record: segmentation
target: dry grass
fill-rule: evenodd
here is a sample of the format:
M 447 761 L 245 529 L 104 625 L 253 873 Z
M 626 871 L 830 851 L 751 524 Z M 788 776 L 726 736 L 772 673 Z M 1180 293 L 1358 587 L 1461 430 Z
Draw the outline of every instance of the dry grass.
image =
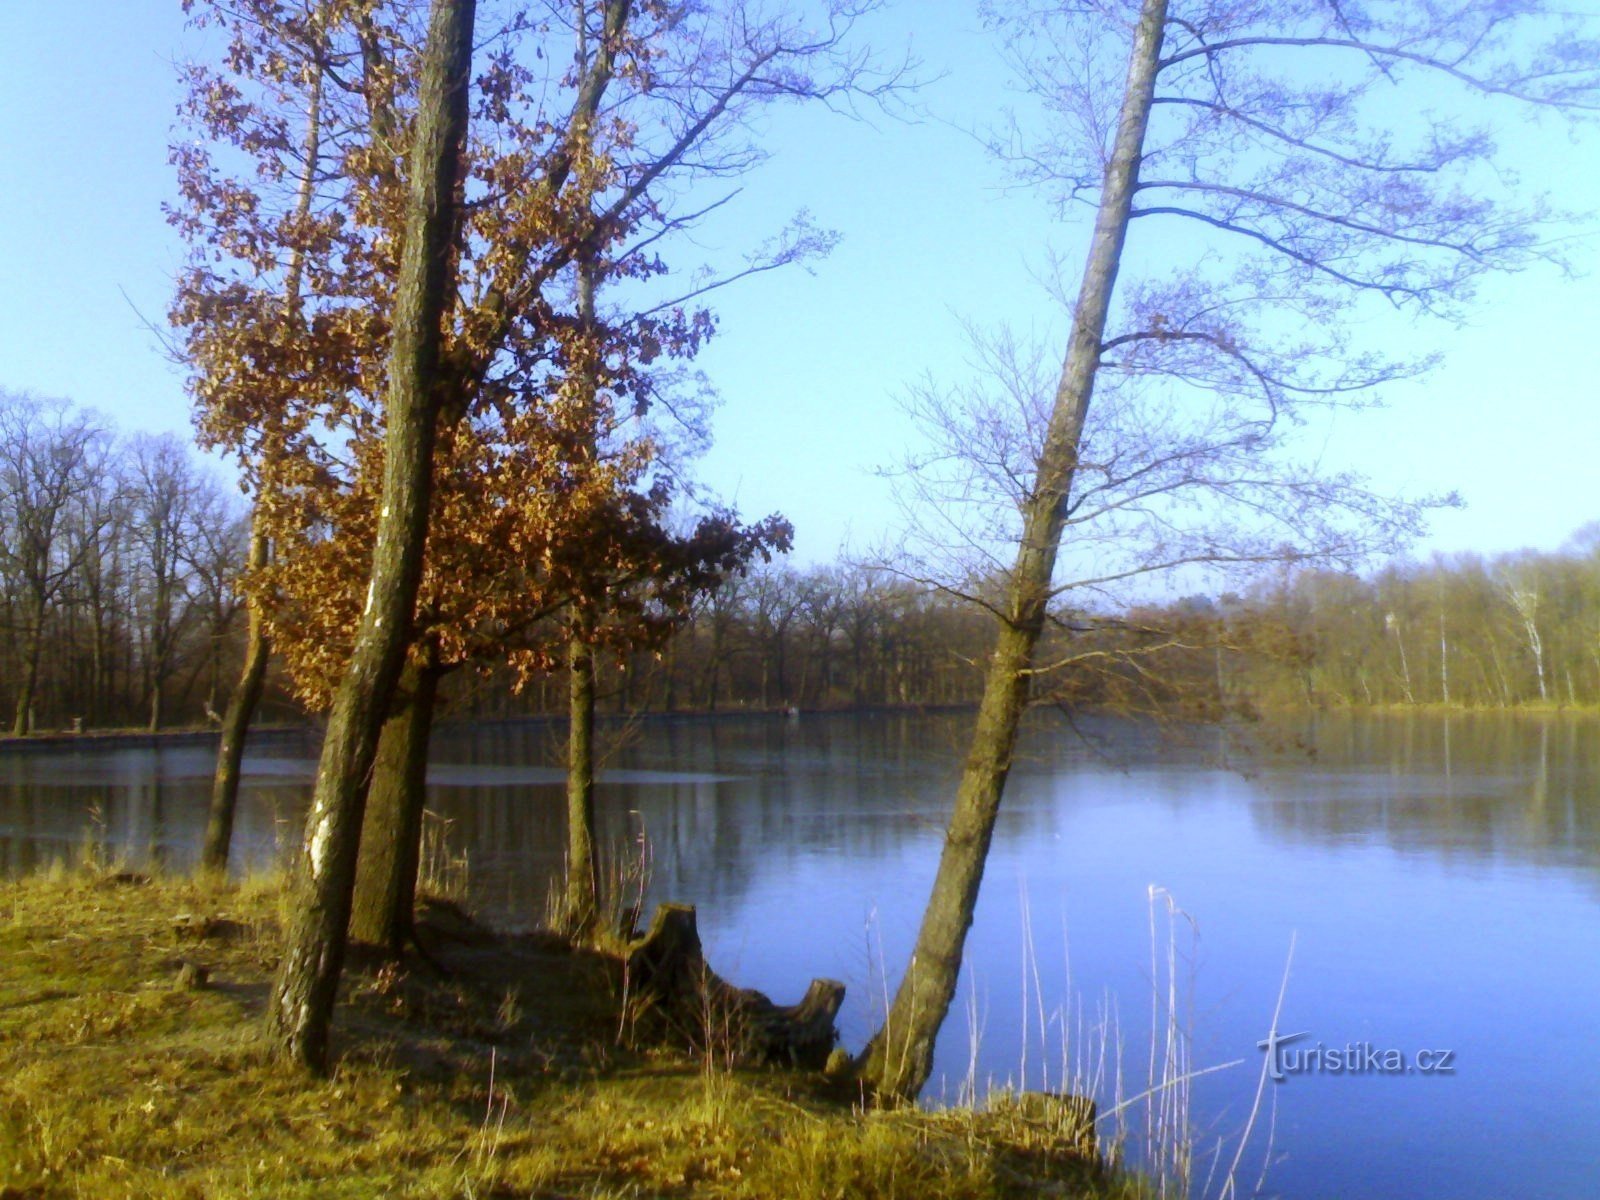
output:
M 863 1113 L 816 1076 L 707 1070 L 704 1059 L 617 1046 L 615 959 L 570 949 L 551 938 L 493 938 L 449 906 L 433 906 L 425 940 L 451 974 L 441 978 L 422 964 L 352 963 L 336 1034 L 341 1060 L 332 1080 L 317 1083 L 273 1064 L 257 1032 L 277 945 L 279 890 L 269 881 L 232 888 L 88 873 L 0 884 L 0 1197 L 666 1197 L 927 1198 L 1136 1195 L 1056 1138 L 1012 1113 Z M 207 969 L 205 987 L 182 989 L 176 980 L 185 961 Z

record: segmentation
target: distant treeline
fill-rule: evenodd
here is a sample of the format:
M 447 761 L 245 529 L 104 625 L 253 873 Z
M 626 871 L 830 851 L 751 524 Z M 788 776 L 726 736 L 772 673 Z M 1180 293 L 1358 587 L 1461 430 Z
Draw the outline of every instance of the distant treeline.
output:
M 1520 552 L 1488 558 L 1465 554 L 1392 565 L 1368 578 L 1329 572 L 1304 572 L 1216 606 L 1235 643 L 1250 646 L 1256 653 L 1227 657 L 1235 673 L 1228 683 L 1263 703 L 1368 706 L 1441 704 L 1475 707 L 1600 705 L 1600 526 L 1588 526 L 1556 553 Z
M 618 711 L 671 711 L 957 705 L 976 701 L 981 684 L 980 667 L 992 641 L 992 618 L 881 570 L 839 566 L 799 568 L 775 561 L 730 579 L 697 606 L 690 620 L 660 651 L 636 653 L 624 661 L 604 656 L 599 664 L 598 691 L 602 707 Z M 565 679 L 561 675 L 538 679 L 518 698 L 498 672 L 456 684 L 455 710 L 491 715 L 566 711 Z
M 235 640 L 242 602 L 234 586 L 246 549 L 241 499 L 184 440 L 173 436 L 119 435 L 107 419 L 65 403 L 0 392 L 0 702 L 5 703 L 5 724 L 18 734 L 34 729 L 194 723 L 220 704 L 237 673 Z
M 224 706 L 242 651 L 244 601 L 236 587 L 249 536 L 244 503 L 188 444 L 175 436 L 120 436 L 106 419 L 65 404 L 0 393 L 0 701 L 14 730 L 203 724 Z M 1397 564 L 1369 577 L 1323 571 L 1288 572 L 1247 592 L 1103 616 L 1064 617 L 1041 661 L 1066 665 L 1041 677 L 1035 693 L 1075 705 L 1179 709 L 1200 716 L 1246 707 L 1450 704 L 1480 707 L 1600 704 L 1600 528 L 1555 553 L 1437 558 L 1426 564 Z M 660 649 L 599 663 L 599 694 L 603 711 L 664 711 L 960 705 L 976 702 L 993 635 L 988 613 L 881 569 L 836 565 L 799 568 L 778 560 L 731 579 L 697 605 L 689 622 Z M 462 671 L 444 683 L 447 715 L 514 716 L 565 712 L 565 676 L 540 677 L 517 694 L 507 670 Z M 298 713 L 281 678 L 268 690 L 268 713 L 280 718 Z
M 1600 705 L 1600 525 L 1553 553 L 1520 552 L 1488 558 L 1467 554 L 1392 564 L 1368 576 L 1322 570 L 1290 570 L 1247 591 L 1106 615 L 1065 614 L 1046 638 L 1040 662 L 1064 664 L 1039 676 L 1034 695 L 1046 701 L 1206 717 L 1252 709 L 1446 704 L 1475 708 Z M 887 571 L 835 566 L 805 569 L 773 564 L 724 586 L 659 655 L 642 654 L 603 673 L 612 709 L 648 710 L 965 704 L 978 700 L 983 660 L 992 647 L 992 619 L 970 605 L 912 584 Z M 516 701 L 496 682 L 459 696 L 465 710 L 488 712 L 560 712 L 565 698 L 559 678 Z
M 236 585 L 246 557 L 249 518 L 243 500 L 189 444 L 176 436 L 120 435 L 105 417 L 67 404 L 0 392 L 0 700 L 13 731 L 203 724 L 224 707 L 242 656 L 244 600 Z M 602 708 L 719 711 L 726 709 L 958 704 L 975 699 L 979 663 L 990 635 L 982 615 L 879 571 L 829 567 L 800 571 L 778 561 L 729 582 L 701 602 L 691 621 L 662 651 L 601 662 Z M 508 671 L 460 672 L 445 682 L 446 712 L 455 715 L 520 715 L 565 711 L 565 676 L 541 679 L 514 695 Z M 278 670 L 268 690 L 268 713 L 279 718 L 297 713 Z

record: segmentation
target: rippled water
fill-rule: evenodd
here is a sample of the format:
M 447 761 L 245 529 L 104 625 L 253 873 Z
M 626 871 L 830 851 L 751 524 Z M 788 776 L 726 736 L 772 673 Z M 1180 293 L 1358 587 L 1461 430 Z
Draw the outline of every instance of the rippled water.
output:
M 1265 1154 L 1266 1111 L 1276 1111 L 1266 1194 L 1314 1199 L 1600 1197 L 1600 1093 L 1591 1063 L 1600 1018 L 1600 723 L 1585 717 L 1318 718 L 1246 746 L 1209 731 L 1171 741 L 1148 729 L 1102 722 L 1078 733 L 1046 720 L 1032 730 L 1005 797 L 959 999 L 939 1051 L 940 1083 L 952 1097 L 974 1072 L 970 1026 L 978 1025 L 975 1078 L 1056 1087 L 1063 1060 L 1086 1050 L 1106 1011 L 1120 1030 L 1123 1096 L 1143 1088 L 1150 1023 L 1152 884 L 1182 908 L 1177 962 L 1196 1068 L 1243 1060 L 1194 1083 L 1194 1115 L 1202 1152 L 1237 1139 L 1251 1107 L 1291 940 L 1295 943 L 1279 1029 L 1308 1034 L 1295 1048 L 1452 1051 L 1452 1074 L 1304 1073 L 1264 1087 L 1265 1108 L 1245 1157 L 1251 1184 Z M 962 716 L 812 716 L 649 722 L 627 734 L 614 728 L 600 792 L 604 839 L 615 847 L 649 845 L 653 898 L 696 902 L 713 965 L 736 981 L 794 1000 L 813 974 L 843 978 L 850 990 L 842 1022 L 847 1043 L 860 1046 L 912 939 L 935 862 L 967 723 Z M 98 842 L 127 857 L 187 867 L 197 846 L 214 750 L 202 742 L 147 748 L 34 749 L 0 755 L 0 871 L 32 870 Z M 563 845 L 558 733 L 537 723 L 449 729 L 436 740 L 429 801 L 466 857 L 477 903 L 512 925 L 536 921 Z M 242 865 L 262 865 L 296 843 L 316 748 L 303 735 L 277 735 L 252 746 L 237 848 Z M 1107 1074 L 1103 1108 L 1119 1088 Z

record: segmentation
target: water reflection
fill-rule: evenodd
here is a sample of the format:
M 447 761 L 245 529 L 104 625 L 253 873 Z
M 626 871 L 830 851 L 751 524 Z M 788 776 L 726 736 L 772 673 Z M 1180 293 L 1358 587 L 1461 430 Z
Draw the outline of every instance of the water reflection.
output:
M 1411 856 L 1589 867 L 1600 849 L 1600 739 L 1592 717 L 1460 714 L 1382 718 L 1322 714 L 1272 732 L 1261 744 L 1305 749 L 1257 755 L 1244 774 L 1218 764 L 1239 759 L 1236 740 L 1212 733 L 1173 742 L 1143 727 L 1099 720 L 1071 731 L 1059 721 L 1041 720 L 1026 737 L 1003 813 L 1002 841 L 1046 837 L 1064 796 L 1125 791 L 1133 780 L 1144 803 L 1174 808 L 1213 802 L 1219 790 L 1244 809 L 1262 835 L 1290 846 L 1383 846 Z M 641 835 L 649 842 L 657 893 L 719 903 L 735 902 L 755 879 L 812 854 L 870 863 L 940 834 L 966 728 L 962 715 L 869 715 L 785 721 L 761 718 L 685 719 L 607 728 L 599 794 L 601 837 L 614 856 L 636 854 Z M 192 867 L 203 824 L 214 752 L 208 743 L 37 749 L 0 754 L 0 870 L 15 874 L 94 851 L 180 870 Z M 481 899 L 509 918 L 529 919 L 562 858 L 563 820 L 559 728 L 545 723 L 496 722 L 444 730 L 435 741 L 428 803 L 449 821 L 454 846 L 467 854 Z M 316 760 L 310 735 L 290 733 L 257 738 L 247 758 L 235 857 L 242 870 L 267 867 L 295 843 Z
M 13 874 L 97 859 L 187 872 L 197 862 L 216 751 L 207 740 L 183 739 L 170 745 L 90 743 L 82 747 L 52 746 L 0 751 L 0 870 Z M 310 795 L 307 735 L 295 733 L 264 735 L 253 749 L 236 834 L 241 869 L 266 867 L 280 854 L 289 824 L 297 824 Z
M 1370 842 L 1413 854 L 1427 854 L 1451 861 L 1471 859 L 1580 866 L 1594 864 L 1600 845 L 1600 809 L 1594 788 L 1600 777 L 1600 741 L 1593 717 L 1464 714 L 1447 717 L 1374 719 L 1326 716 L 1301 731 L 1317 753 L 1306 765 L 1276 766 L 1261 775 L 1264 794 L 1252 807 L 1264 832 L 1289 842 L 1346 845 Z
M 1295 1079 L 1279 1087 L 1274 1189 L 1307 1200 L 1394 1194 L 1417 1198 L 1590 1197 L 1600 1193 L 1600 1097 L 1587 1062 L 1600 1008 L 1600 738 L 1594 717 L 1460 714 L 1378 718 L 1326 714 L 1261 733 L 1254 750 L 1213 729 L 1170 741 L 1147 727 L 1089 720 L 1079 732 L 1047 719 L 1030 729 L 1006 795 L 959 993 L 982 1025 L 979 1076 L 1045 1082 L 1061 1026 L 1038 1022 L 1076 990 L 1123 1014 L 1127 1079 L 1142 1078 L 1140 1014 L 1150 1009 L 1148 887 L 1161 884 L 1194 916 L 1201 935 L 1184 965 L 1195 976 L 1195 1062 L 1248 1062 L 1196 1084 L 1200 1127 L 1224 1135 L 1242 1125 L 1291 935 L 1298 941 L 1283 1023 L 1329 1042 L 1454 1049 L 1461 1069 L 1451 1080 Z M 729 976 L 783 998 L 797 997 L 812 974 L 842 978 L 850 988 L 841 1026 L 855 1046 L 871 1029 L 891 971 L 906 959 L 934 867 L 966 730 L 966 717 L 871 715 L 800 719 L 690 719 L 608 728 L 598 798 L 602 840 L 618 856 L 646 841 L 653 858 L 651 897 L 699 903 L 711 960 Z M 212 749 L 200 743 L 147 748 L 39 749 L 0 755 L 0 871 L 24 872 L 81 854 L 87 838 L 132 861 L 192 866 L 203 827 Z M 439 734 L 428 798 L 467 857 L 477 902 L 513 925 L 536 920 L 562 859 L 563 825 L 559 729 L 536 723 L 490 723 Z M 297 842 L 316 747 L 303 735 L 272 735 L 251 744 L 236 835 L 240 869 L 269 865 Z M 938 1072 L 957 1081 L 969 1070 L 964 1010 L 939 1045 Z
M 1468 859 L 1591 868 L 1600 858 L 1600 723 L 1589 717 L 1482 714 L 1374 717 L 1322 714 L 1269 731 L 1242 757 L 1238 738 L 1208 731 L 1177 741 L 1126 722 L 1040 720 L 1025 739 L 1002 816 L 1002 841 L 1045 837 L 1064 795 L 1122 793 L 1133 780 L 1144 803 L 1174 808 L 1213 802 L 1219 789 L 1244 809 L 1263 836 L 1289 846 L 1378 847 L 1453 863 Z M 939 835 L 959 763 L 966 718 L 888 714 L 784 721 L 764 718 L 684 719 L 607 727 L 598 799 L 602 841 L 616 861 L 649 846 L 657 894 L 731 905 L 754 880 L 814 854 L 867 863 Z M 0 870 L 12 875 L 97 853 L 182 871 L 193 866 L 202 830 L 214 751 L 205 743 L 34 749 L 0 754 Z M 448 820 L 453 847 L 467 855 L 480 901 L 517 924 L 537 917 L 549 881 L 561 868 L 564 817 L 559 726 L 534 722 L 495 722 L 443 730 L 434 743 L 429 806 Z M 315 745 L 307 733 L 274 733 L 256 739 L 246 760 L 235 856 L 239 870 L 267 869 L 295 844 L 315 765 Z

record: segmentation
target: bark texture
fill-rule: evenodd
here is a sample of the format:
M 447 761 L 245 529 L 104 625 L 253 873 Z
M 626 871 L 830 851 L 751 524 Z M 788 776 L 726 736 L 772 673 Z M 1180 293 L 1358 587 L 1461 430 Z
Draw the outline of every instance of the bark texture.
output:
M 567 872 L 564 915 L 566 928 L 575 936 L 584 936 L 595 928 L 599 902 L 599 860 L 595 834 L 594 769 L 595 668 L 593 648 L 583 639 L 581 630 L 574 630 L 568 648 L 569 686 L 569 721 L 567 757 Z
M 397 958 L 412 935 L 426 789 L 428 751 L 440 676 L 430 647 L 421 660 L 409 659 L 401 674 L 395 707 L 383 726 L 376 753 L 361 834 L 349 932 L 354 940 L 382 947 Z
M 28 630 L 28 648 L 24 657 L 24 672 L 18 694 L 12 729 L 13 736 L 22 737 L 32 733 L 32 713 L 43 637 L 41 631 L 42 615 L 29 622 Z
M 563 919 L 567 931 L 581 939 L 594 931 L 599 905 L 599 865 L 595 829 L 594 792 L 595 655 L 587 622 L 579 615 L 570 624 L 568 652 L 569 684 L 569 720 L 567 764 L 567 869 Z M 581 327 L 593 338 L 596 316 L 597 263 L 592 255 L 583 255 L 577 263 L 577 314 Z M 598 389 L 597 364 L 591 362 L 580 382 L 580 400 L 586 407 L 592 405 Z M 578 139 L 592 140 L 592 130 L 587 124 L 574 132 Z M 588 450 L 592 455 L 596 449 L 591 441 Z
M 835 1021 L 845 995 L 845 985 L 835 980 L 813 979 L 799 1004 L 780 1007 L 758 990 L 737 988 L 714 973 L 705 959 L 693 906 L 664 904 L 657 908 L 647 933 L 630 944 L 625 962 L 627 1026 L 639 1037 L 665 1040 L 721 1056 L 729 1065 L 778 1063 L 806 1069 L 822 1069 L 837 1039 Z
M 242 760 L 249 727 L 263 690 L 270 650 L 264 617 L 257 604 L 251 603 L 248 610 L 246 654 L 240 677 L 224 715 L 201 858 L 202 871 L 214 874 L 225 873 L 228 864 L 239 789 Z M 252 534 L 249 553 L 249 570 L 254 571 L 265 566 L 268 558 L 268 539 L 257 529 Z
M 409 173 L 404 242 L 397 286 L 385 413 L 385 470 L 368 595 L 349 664 L 334 698 L 310 810 L 297 905 L 268 1011 L 269 1034 L 280 1055 L 319 1074 L 327 1070 L 328 1033 L 343 961 L 367 782 L 407 646 L 426 539 L 439 399 L 437 384 L 443 321 L 452 287 L 453 245 L 461 164 L 465 146 L 475 0 L 434 0 L 422 69 Z
M 912 956 L 884 1022 L 857 1062 L 858 1076 L 882 1101 L 914 1100 L 932 1071 L 935 1042 L 953 998 L 993 831 L 1027 699 L 1035 650 L 1044 626 L 1064 518 L 1130 215 L 1159 63 L 1167 0 L 1145 0 L 1136 30 L 1113 152 L 1106 168 L 1099 211 L 1033 492 L 1024 508 L 1024 524 L 994 652 L 987 668 L 984 692 L 935 880 Z

